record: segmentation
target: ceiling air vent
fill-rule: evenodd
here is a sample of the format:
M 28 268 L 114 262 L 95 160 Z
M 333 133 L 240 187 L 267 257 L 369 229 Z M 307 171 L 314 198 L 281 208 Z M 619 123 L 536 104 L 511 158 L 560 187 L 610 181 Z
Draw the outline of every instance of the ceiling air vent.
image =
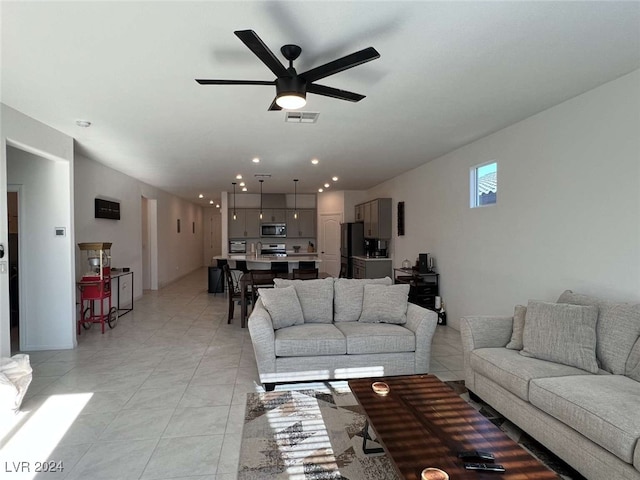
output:
M 292 123 L 316 123 L 320 112 L 304 112 L 286 111 L 285 114 L 285 122 Z

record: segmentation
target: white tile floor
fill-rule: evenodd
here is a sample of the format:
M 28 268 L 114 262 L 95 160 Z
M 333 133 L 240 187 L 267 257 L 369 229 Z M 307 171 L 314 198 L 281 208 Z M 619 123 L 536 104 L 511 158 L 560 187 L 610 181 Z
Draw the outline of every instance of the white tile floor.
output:
M 206 269 L 202 269 L 159 291 L 146 293 L 135 305 L 134 311 L 122 317 L 115 329 L 101 334 L 97 325 L 80 335 L 77 350 L 30 352 L 34 376 L 21 412 L 0 424 L 0 464 L 10 467 L 8 479 L 24 478 L 114 480 L 135 479 L 228 480 L 236 478 L 246 392 L 263 391 L 257 381 L 257 370 L 248 330 L 240 328 L 238 319 L 227 325 L 227 299 L 221 294 L 215 295 L 206 293 Z M 439 325 L 433 342 L 431 371 L 443 380 L 462 379 L 462 353 L 459 332 Z M 62 462 L 64 471 L 34 474 L 35 463 L 44 459 Z M 19 472 L 18 461 L 29 461 L 30 472 Z

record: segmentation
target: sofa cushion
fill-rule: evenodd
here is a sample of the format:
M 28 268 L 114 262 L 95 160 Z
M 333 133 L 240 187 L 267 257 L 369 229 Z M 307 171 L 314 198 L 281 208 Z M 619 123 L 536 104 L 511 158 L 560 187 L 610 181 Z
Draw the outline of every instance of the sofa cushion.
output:
M 522 350 L 523 346 L 523 334 L 525 319 L 526 311 L 526 307 L 522 305 L 516 305 L 514 311 L 513 323 L 513 327 L 512 334 L 510 342 L 506 346 L 506 348 L 511 349 L 518 350 Z
M 616 374 L 625 374 L 625 364 L 633 346 L 640 333 L 640 305 L 627 303 L 617 304 L 605 301 L 593 296 L 574 293 L 570 290 L 566 290 L 558 299 L 558 303 L 568 303 L 576 305 L 586 305 L 597 306 L 599 310 L 598 320 L 596 328 L 597 342 L 596 351 L 597 359 L 601 368 L 606 371 Z
M 638 338 L 635 343 L 627 360 L 625 368 L 625 375 L 631 378 L 636 381 L 640 382 L 640 338 Z
M 602 369 L 615 374 L 625 375 L 625 367 L 631 351 L 640 334 L 640 304 L 624 304 L 602 303 L 599 308 L 599 315 L 596 329 L 597 339 L 596 351 Z
M 304 323 L 332 323 L 333 319 L 333 288 L 334 278 L 306 280 L 296 280 L 280 279 L 276 278 L 274 281 L 275 286 L 279 288 L 291 286 L 294 286 L 301 305 L 304 319 Z
M 347 354 L 389 353 L 410 352 L 415 352 L 415 335 L 411 330 L 399 325 L 376 323 L 346 322 L 334 324 L 343 334 L 346 338 L 347 346 Z
M 362 312 L 358 322 L 377 323 L 387 323 L 402 324 L 406 323 L 406 313 L 408 304 L 409 284 L 401 284 L 388 286 L 384 285 L 366 284 L 364 290 Z
M 271 317 L 274 330 L 295 325 L 304 323 L 303 312 L 294 287 L 290 287 L 277 289 L 267 288 L 262 288 L 258 290 L 264 306 Z
M 597 307 L 566 304 L 558 304 L 535 301 L 529 301 L 527 308 L 523 336 L 523 349 L 520 354 L 580 368 L 593 373 L 598 373 L 598 368 L 596 357 L 596 326 L 598 311 Z
M 640 471 L 640 440 L 639 440 L 636 445 L 633 464 L 636 469 L 636 470 Z
M 633 463 L 634 450 L 640 434 L 640 417 L 637 413 L 640 405 L 640 383 L 620 375 L 588 375 L 588 376 L 553 378 L 543 378 L 532 380 L 529 393 L 530 403 L 556 418 L 615 455 L 627 463 Z
M 390 277 L 373 279 L 351 279 L 339 278 L 335 280 L 334 287 L 334 322 L 356 322 L 360 317 L 362 310 L 364 291 L 364 285 L 369 284 L 392 285 L 393 281 Z
M 557 363 L 521 356 L 517 351 L 504 348 L 482 348 L 471 351 L 470 360 L 473 370 L 490 379 L 523 400 L 528 401 L 529 395 L 529 383 L 532 379 L 548 377 L 562 377 L 570 375 L 590 375 L 586 371 L 573 367 Z
M 282 357 L 295 356 L 304 357 L 326 355 L 342 355 L 346 354 L 346 340 L 344 335 L 332 324 L 305 324 L 285 328 L 275 331 L 275 353 L 277 357 Z

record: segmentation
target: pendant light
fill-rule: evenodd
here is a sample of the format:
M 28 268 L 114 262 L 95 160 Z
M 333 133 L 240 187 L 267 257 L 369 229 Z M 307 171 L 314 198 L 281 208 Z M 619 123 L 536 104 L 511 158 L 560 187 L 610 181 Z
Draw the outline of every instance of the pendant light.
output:
M 264 180 L 263 179 L 259 179 L 260 185 L 260 211 L 259 218 L 262 219 L 263 217 L 263 207 L 262 209 L 263 203 L 263 184 Z
M 237 216 L 236 215 L 236 182 L 232 182 L 233 188 L 233 220 L 236 220 Z
M 294 179 L 294 219 L 297 219 L 298 217 L 297 206 L 297 185 L 298 179 Z

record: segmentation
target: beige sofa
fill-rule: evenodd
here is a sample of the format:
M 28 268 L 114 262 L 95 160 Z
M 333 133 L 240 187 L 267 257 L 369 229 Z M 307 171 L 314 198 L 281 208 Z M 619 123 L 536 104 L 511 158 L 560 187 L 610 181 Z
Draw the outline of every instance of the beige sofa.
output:
M 529 301 L 528 307 L 516 307 L 515 317 L 498 317 L 480 316 L 461 318 L 461 331 L 464 353 L 465 382 L 468 389 L 548 448 L 587 478 L 595 480 L 612 479 L 640 480 L 640 305 L 610 303 L 596 298 L 565 291 L 555 305 Z
M 364 377 L 421 374 L 429 371 L 431 345 L 437 322 L 437 313 L 407 302 L 408 287 L 392 284 L 392 280 L 387 277 L 383 279 L 357 280 L 353 279 L 285 280 L 276 279 L 276 288 L 263 290 L 247 322 L 259 370 L 260 380 L 268 391 L 273 389 L 276 383 Z M 291 303 L 285 303 L 279 311 L 275 303 L 281 303 L 286 295 Z

